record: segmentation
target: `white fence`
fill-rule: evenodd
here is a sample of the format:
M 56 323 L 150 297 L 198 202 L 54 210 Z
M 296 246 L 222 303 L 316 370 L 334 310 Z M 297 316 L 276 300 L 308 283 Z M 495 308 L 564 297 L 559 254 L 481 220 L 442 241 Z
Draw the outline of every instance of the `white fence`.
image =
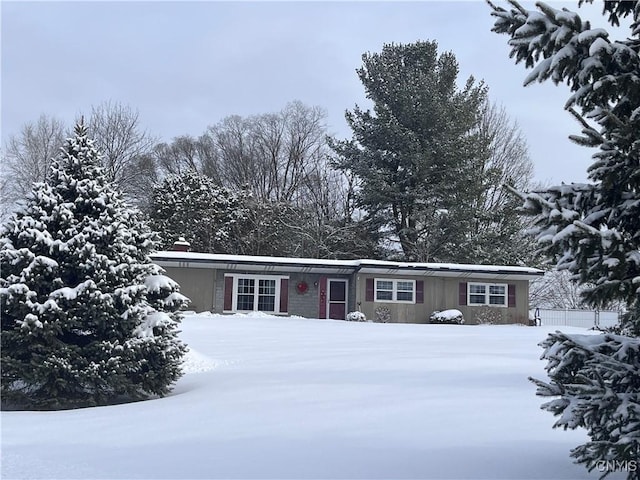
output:
M 615 311 L 582 310 L 566 309 L 536 309 L 532 314 L 532 318 L 536 319 L 538 325 L 551 326 L 568 326 L 588 328 L 597 327 L 604 328 L 613 327 L 619 323 L 619 312 Z

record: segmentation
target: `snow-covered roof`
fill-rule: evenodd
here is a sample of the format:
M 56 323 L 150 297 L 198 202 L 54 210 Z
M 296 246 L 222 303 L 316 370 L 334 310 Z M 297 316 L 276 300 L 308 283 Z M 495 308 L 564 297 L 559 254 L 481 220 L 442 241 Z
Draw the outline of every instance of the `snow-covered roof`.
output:
M 151 255 L 152 259 L 162 266 L 168 266 L 202 268 L 224 268 L 230 270 L 240 269 L 253 270 L 262 270 L 266 268 L 271 271 L 301 271 L 311 273 L 342 273 L 346 274 L 358 272 L 367 273 L 390 274 L 401 273 L 405 275 L 436 276 L 453 276 L 457 277 L 487 275 L 526 279 L 543 275 L 543 271 L 535 268 L 515 266 L 483 265 L 443 263 L 421 263 L 388 261 L 367 259 L 343 260 L 304 258 L 261 256 L 235 255 L 172 251 L 160 251 Z

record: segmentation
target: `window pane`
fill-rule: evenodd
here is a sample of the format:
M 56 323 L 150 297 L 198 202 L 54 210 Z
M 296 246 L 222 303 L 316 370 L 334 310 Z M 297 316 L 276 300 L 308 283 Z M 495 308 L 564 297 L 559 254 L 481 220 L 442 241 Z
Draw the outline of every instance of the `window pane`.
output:
M 254 279 L 240 278 L 238 280 L 238 289 L 237 293 L 240 294 L 253 294 L 254 292 L 255 283 Z
M 251 311 L 255 308 L 253 308 L 254 302 L 254 296 L 253 294 L 249 295 L 241 294 L 243 295 L 238 295 L 237 302 L 237 309 L 240 310 L 247 310 Z
M 393 301 L 393 281 L 383 280 L 376 280 L 376 300 L 383 301 Z
M 254 310 L 254 300 L 255 280 L 246 278 L 239 278 L 237 286 L 237 310 L 250 311 Z
M 391 291 L 387 291 L 381 290 L 383 291 L 377 291 L 376 294 L 376 300 L 391 301 L 393 298 L 393 292 Z
M 413 301 L 413 297 L 414 283 L 410 281 L 396 281 L 396 300 L 401 301 Z
M 490 301 L 488 302 L 492 305 L 505 305 L 505 297 L 503 296 L 490 296 Z
M 258 279 L 258 295 L 257 310 L 260 311 L 271 312 L 275 311 L 275 301 L 276 285 L 276 281 L 271 279 Z
M 334 302 L 342 302 L 346 300 L 346 282 L 340 281 L 329 281 L 329 301 Z
M 469 287 L 469 292 L 472 294 L 484 294 L 486 291 L 486 285 L 480 284 L 470 284 Z
M 483 295 L 470 295 L 469 298 L 469 303 L 472 304 L 484 304 L 485 302 L 485 296 Z
M 262 295 L 275 295 L 276 288 L 276 284 L 275 280 L 266 279 L 262 279 L 260 280 L 259 281 L 259 294 Z
M 490 288 L 490 294 L 493 295 L 504 295 L 505 293 L 505 286 L 503 285 L 491 285 Z
M 275 296 L 266 296 L 260 295 L 258 298 L 258 308 L 257 310 L 265 312 L 275 312 Z
M 404 291 L 398 291 L 397 294 L 397 300 L 400 301 L 413 301 L 413 293 L 412 291 L 408 292 Z

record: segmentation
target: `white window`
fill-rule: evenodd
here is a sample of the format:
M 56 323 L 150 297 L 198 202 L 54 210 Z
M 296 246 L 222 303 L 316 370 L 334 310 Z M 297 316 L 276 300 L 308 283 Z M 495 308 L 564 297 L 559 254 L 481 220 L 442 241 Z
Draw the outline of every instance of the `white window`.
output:
M 415 303 L 415 280 L 378 279 L 375 279 L 375 301 L 380 302 L 390 302 L 411 303 Z
M 227 275 L 233 279 L 232 294 L 232 311 L 244 312 L 253 311 L 280 313 L 281 309 L 280 300 L 280 292 L 283 279 L 287 279 L 289 277 L 273 276 L 247 275 Z
M 506 307 L 508 303 L 508 288 L 506 284 L 468 283 L 468 305 L 485 305 Z

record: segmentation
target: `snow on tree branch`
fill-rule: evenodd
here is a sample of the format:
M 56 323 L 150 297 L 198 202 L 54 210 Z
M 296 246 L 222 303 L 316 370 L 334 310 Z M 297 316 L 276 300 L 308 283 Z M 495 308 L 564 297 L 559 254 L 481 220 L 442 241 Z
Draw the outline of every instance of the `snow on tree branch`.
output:
M 556 83 L 566 82 L 573 92 L 565 107 L 581 125 L 581 135 L 570 138 L 583 146 L 598 148 L 588 171 L 591 183 L 554 186 L 543 191 L 520 194 L 523 201 L 522 211 L 534 217 L 534 228 L 530 231 L 537 238 L 542 252 L 555 262 L 558 268 L 567 269 L 581 282 L 594 284 L 585 294 L 588 302 L 601 305 L 611 300 L 622 300 L 631 305 L 636 303 L 640 294 L 640 265 L 636 260 L 640 245 L 639 225 L 640 211 L 640 92 L 640 43 L 638 25 L 640 10 L 637 2 L 627 2 L 629 7 L 620 7 L 618 2 L 605 2 L 605 11 L 610 14 L 609 22 L 616 25 L 620 16 L 633 15 L 632 34 L 627 40 L 612 41 L 605 29 L 593 28 L 576 13 L 537 2 L 537 11 L 528 11 L 515 1 L 511 1 L 509 10 L 490 3 L 496 20 L 492 31 L 509 35 L 512 57 L 533 70 L 525 79 L 525 84 L 550 79 Z

